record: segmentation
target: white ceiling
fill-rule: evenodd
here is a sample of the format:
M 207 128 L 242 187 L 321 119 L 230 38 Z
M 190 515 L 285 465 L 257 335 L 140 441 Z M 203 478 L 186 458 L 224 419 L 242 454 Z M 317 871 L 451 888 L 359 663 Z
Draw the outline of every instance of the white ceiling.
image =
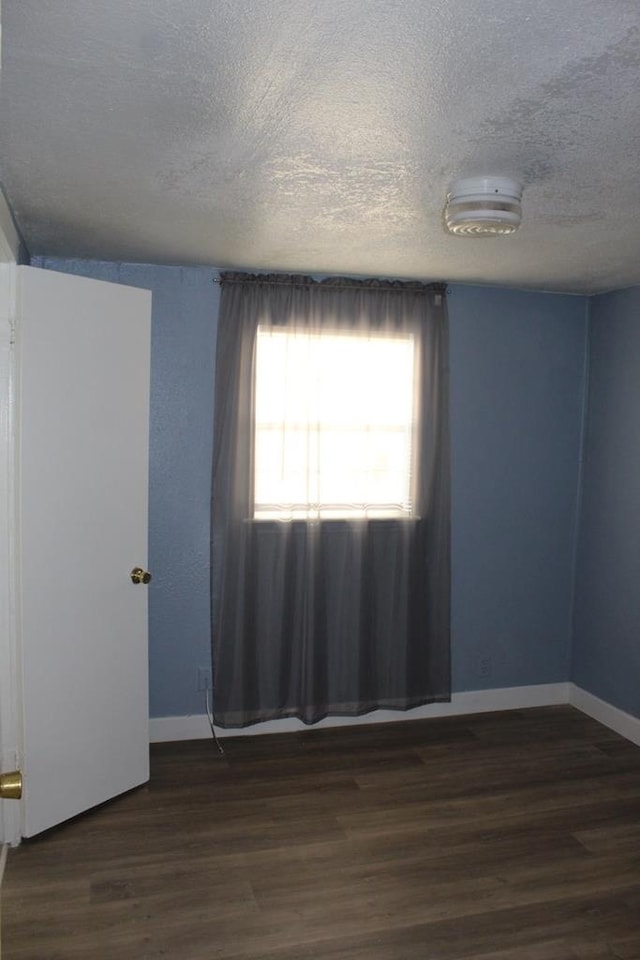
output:
M 551 290 L 591 292 L 640 283 L 640 0 L 2 0 L 1 180 L 31 254 L 118 260 L 495 283 Z M 449 180 L 467 174 L 506 174 L 524 180 L 524 224 L 514 237 L 482 240 L 447 236 L 440 221 Z

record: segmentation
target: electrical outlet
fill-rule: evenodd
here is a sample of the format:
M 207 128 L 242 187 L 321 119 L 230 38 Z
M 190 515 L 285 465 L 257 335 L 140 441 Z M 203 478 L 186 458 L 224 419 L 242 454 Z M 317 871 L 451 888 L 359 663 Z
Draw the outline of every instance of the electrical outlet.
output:
M 210 667 L 198 667 L 197 672 L 197 692 L 204 692 L 212 688 L 212 672 Z
M 487 677 L 491 676 L 492 670 L 492 660 L 491 656 L 481 656 L 478 660 L 477 669 L 479 677 Z

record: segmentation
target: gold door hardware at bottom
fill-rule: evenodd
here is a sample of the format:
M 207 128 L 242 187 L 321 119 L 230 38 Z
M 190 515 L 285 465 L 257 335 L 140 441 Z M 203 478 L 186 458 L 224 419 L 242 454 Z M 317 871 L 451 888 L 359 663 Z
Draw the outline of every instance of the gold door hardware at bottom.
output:
M 21 799 L 23 786 L 22 775 L 20 771 L 13 771 L 4 774 L 0 774 L 0 799 Z
M 148 584 L 152 578 L 149 572 L 144 570 L 140 567 L 134 567 L 130 574 L 132 582 L 135 584 Z

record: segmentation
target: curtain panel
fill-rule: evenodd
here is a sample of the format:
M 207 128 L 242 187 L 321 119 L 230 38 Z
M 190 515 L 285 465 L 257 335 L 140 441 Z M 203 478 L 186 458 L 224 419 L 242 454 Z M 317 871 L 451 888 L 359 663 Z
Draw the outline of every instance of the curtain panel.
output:
M 378 708 L 403 710 L 425 703 L 450 699 L 450 470 L 448 394 L 448 333 L 445 287 L 413 283 L 223 273 L 216 359 L 211 551 L 213 696 L 214 720 L 223 727 L 239 727 L 270 719 L 296 716 L 309 725 L 328 715 L 359 715 Z M 411 436 L 397 427 L 391 413 L 407 392 L 401 367 L 391 371 L 403 344 L 412 346 Z M 318 425 L 317 401 L 303 395 L 305 378 L 319 383 L 325 409 L 344 408 L 344 418 L 328 413 L 329 425 Z M 260 385 L 256 355 L 273 347 L 281 358 L 273 380 Z M 283 434 L 294 438 L 295 455 L 313 463 L 303 481 L 296 478 L 298 460 L 289 461 Z M 274 424 L 270 408 L 291 391 L 287 418 Z M 334 461 L 330 478 L 317 481 L 322 451 L 329 451 Z M 285 502 L 274 502 L 263 461 L 274 472 Z M 368 474 L 358 473 L 356 444 L 364 443 Z M 328 337 L 337 348 L 336 358 L 319 364 Z M 382 436 L 390 436 L 391 453 L 385 458 L 375 446 Z M 363 372 L 373 379 L 375 390 L 362 396 Z M 347 488 L 348 505 L 336 504 L 335 488 Z M 401 490 L 403 456 L 411 464 Z M 351 408 L 358 409 L 359 426 L 349 422 Z M 379 411 L 377 423 L 370 422 L 369 408 Z M 261 408 L 268 408 L 262 423 L 255 423 Z M 379 493 L 367 501 L 367 484 Z M 269 502 L 260 513 L 257 500 Z

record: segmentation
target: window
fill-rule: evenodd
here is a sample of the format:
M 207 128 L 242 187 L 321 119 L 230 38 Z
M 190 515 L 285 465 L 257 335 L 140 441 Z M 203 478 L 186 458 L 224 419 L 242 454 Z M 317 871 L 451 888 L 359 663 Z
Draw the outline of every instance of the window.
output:
M 416 352 L 413 334 L 333 332 L 315 332 L 258 325 L 255 376 L 254 520 L 291 520 L 379 518 L 411 518 L 415 515 L 414 472 L 416 417 L 415 412 Z
M 222 281 L 216 352 L 211 524 L 211 596 L 215 718 L 222 726 L 235 727 L 280 717 L 299 717 L 308 724 L 330 715 L 357 715 L 376 708 L 404 709 L 450 696 L 450 563 L 448 389 L 448 326 L 442 287 L 413 282 L 224 273 Z

